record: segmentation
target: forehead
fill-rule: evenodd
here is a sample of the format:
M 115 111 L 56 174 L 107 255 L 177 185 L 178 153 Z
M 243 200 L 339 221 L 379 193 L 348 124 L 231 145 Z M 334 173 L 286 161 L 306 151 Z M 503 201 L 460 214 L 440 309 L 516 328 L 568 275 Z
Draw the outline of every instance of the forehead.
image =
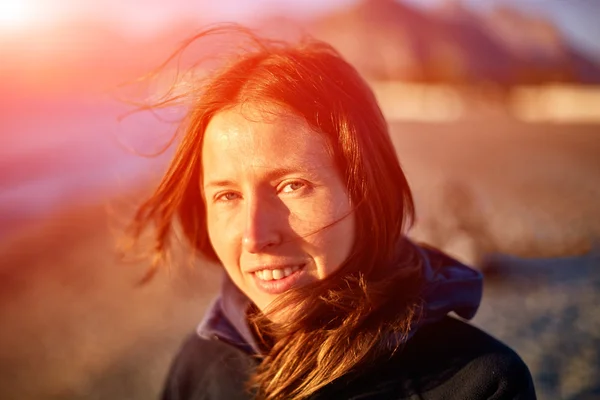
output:
M 241 168 L 271 167 L 275 168 L 312 167 L 330 166 L 332 161 L 324 134 L 314 131 L 304 118 L 282 108 L 271 107 L 267 109 L 244 105 L 218 112 L 210 121 L 205 131 L 202 149 L 202 161 L 205 174 L 217 170 L 223 171 L 234 167 Z

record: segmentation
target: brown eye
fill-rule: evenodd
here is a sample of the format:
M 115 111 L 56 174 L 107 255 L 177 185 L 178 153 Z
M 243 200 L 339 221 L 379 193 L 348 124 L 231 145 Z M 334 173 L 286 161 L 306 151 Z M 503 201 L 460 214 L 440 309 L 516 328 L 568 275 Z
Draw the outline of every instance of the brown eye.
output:
M 233 192 L 226 192 L 217 196 L 216 199 L 218 201 L 222 201 L 226 202 L 235 200 L 239 198 L 240 197 L 237 193 Z
M 298 181 L 294 181 L 288 183 L 283 187 L 281 191 L 285 193 L 290 193 L 298 190 L 306 186 L 303 182 Z

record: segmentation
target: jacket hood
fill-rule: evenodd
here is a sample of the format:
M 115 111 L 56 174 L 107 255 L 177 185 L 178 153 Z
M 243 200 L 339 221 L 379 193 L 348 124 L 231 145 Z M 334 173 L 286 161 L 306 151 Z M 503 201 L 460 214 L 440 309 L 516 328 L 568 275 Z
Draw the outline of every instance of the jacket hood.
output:
M 459 316 L 465 319 L 472 319 L 476 313 L 482 298 L 483 278 L 481 273 L 465 265 L 436 249 L 413 244 L 417 249 L 423 260 L 423 284 L 421 297 L 424 305 L 424 311 L 423 316 L 413 328 L 409 337 L 421 326 L 440 320 L 450 312 L 454 312 Z M 250 301 L 235 285 L 225 273 L 224 275 L 220 294 L 209 307 L 204 318 L 197 328 L 197 334 L 201 337 L 207 339 L 217 339 L 228 343 L 249 354 L 260 354 L 260 349 L 246 319 L 246 314 Z

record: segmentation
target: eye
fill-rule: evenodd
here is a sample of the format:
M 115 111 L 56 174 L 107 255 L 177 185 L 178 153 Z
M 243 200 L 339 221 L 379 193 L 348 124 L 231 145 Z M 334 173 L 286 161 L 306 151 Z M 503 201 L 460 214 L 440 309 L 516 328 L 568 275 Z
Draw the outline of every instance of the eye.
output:
M 306 185 L 305 183 L 298 181 L 293 181 L 284 185 L 280 192 L 289 193 L 296 191 L 305 187 Z
M 218 201 L 227 202 L 235 200 L 239 198 L 240 197 L 238 193 L 232 192 L 224 192 L 215 196 L 215 200 Z

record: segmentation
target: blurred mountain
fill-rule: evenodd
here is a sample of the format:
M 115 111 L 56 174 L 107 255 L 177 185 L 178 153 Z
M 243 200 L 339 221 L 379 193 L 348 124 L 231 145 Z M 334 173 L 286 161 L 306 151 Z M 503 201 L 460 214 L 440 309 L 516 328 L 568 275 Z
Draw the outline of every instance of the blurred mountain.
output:
M 581 81 L 594 80 L 593 73 L 588 77 L 581 74 L 579 63 L 585 58 L 569 46 L 555 25 L 539 16 L 525 14 L 504 6 L 497 6 L 490 13 L 481 16 L 481 20 L 474 20 L 481 25 L 487 33 L 515 55 L 518 61 L 517 65 L 519 78 L 529 82 L 537 83 L 550 80 L 559 81 Z M 600 81 L 600 69 L 596 80 Z
M 294 15 L 272 15 L 249 22 L 251 26 L 277 38 L 294 39 L 306 32 L 331 43 L 366 76 L 376 79 L 455 83 L 492 83 L 504 86 L 516 84 L 534 84 L 546 82 L 571 82 L 587 84 L 600 84 L 600 66 L 568 43 L 558 28 L 549 21 L 537 15 L 529 15 L 506 6 L 498 6 L 485 12 L 474 12 L 464 7 L 456 0 L 448 0 L 436 8 L 424 10 L 412 7 L 398 0 L 363 0 L 312 20 L 296 20 Z M 33 91 L 105 91 L 124 81 L 130 81 L 156 68 L 183 42 L 208 23 L 196 15 L 191 15 L 168 26 L 142 35 L 135 35 L 110 20 L 79 20 L 51 28 L 42 28 L 0 38 L 0 90 L 4 93 L 20 94 L 23 85 Z M 226 36 L 194 42 L 186 52 L 183 64 L 189 66 L 231 44 Z M 180 65 L 178 60 L 172 60 L 171 66 Z
M 575 82 L 589 84 L 600 84 L 600 66 L 572 47 L 553 23 L 540 16 L 525 14 L 521 11 L 503 6 L 498 6 L 485 13 L 475 13 L 464 7 L 460 1 L 450 0 L 431 10 L 420 10 L 395 0 L 363 0 L 352 7 L 327 15 L 312 22 L 310 29 L 316 36 L 330 42 L 365 74 L 378 79 L 401 79 L 436 82 L 471 83 L 492 82 L 505 85 L 509 84 L 555 82 Z
M 512 55 L 473 24 L 464 24 L 453 19 L 443 20 L 401 3 L 391 0 L 367 0 L 342 12 L 329 15 L 313 22 L 313 28 L 315 35 L 330 42 L 353 63 L 366 74 L 379 79 L 403 79 L 423 81 L 467 82 L 473 80 L 491 80 L 507 83 L 512 80 L 510 66 L 512 62 Z

